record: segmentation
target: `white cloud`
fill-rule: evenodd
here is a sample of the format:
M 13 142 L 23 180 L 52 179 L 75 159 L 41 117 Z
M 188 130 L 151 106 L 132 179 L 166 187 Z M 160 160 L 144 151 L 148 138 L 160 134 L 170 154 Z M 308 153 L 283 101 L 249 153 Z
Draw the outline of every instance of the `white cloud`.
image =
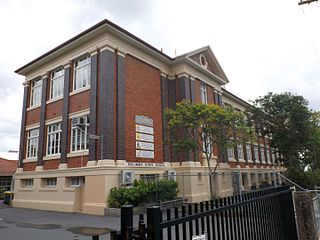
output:
M 308 99 L 312 108 L 320 110 L 320 101 L 318 94 L 320 87 L 320 32 L 318 26 L 320 19 L 320 8 L 318 3 L 298 7 L 298 0 L 280 0 L 259 1 L 253 0 L 241 1 L 235 0 L 223 1 L 201 0 L 196 1 L 188 0 L 158 0 L 154 1 L 144 0 L 107 0 L 57 0 L 53 1 L 45 0 L 2 0 L 0 7 L 0 19 L 1 27 L 0 50 L 2 56 L 0 60 L 0 95 L 2 102 L 0 106 L 0 156 L 4 156 L 8 149 L 18 149 L 19 134 L 23 88 L 21 84 L 24 79 L 13 72 L 16 69 L 103 19 L 107 18 L 159 49 L 163 48 L 168 55 L 174 56 L 175 49 L 179 55 L 206 45 L 210 45 L 230 80 L 226 88 L 245 100 L 253 99 L 270 91 L 277 92 L 292 91 L 302 95 Z

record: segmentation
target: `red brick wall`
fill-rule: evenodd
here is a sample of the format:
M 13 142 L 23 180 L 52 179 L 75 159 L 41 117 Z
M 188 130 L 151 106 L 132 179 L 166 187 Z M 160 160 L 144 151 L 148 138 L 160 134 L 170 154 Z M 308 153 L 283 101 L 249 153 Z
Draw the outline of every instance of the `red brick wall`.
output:
M 163 162 L 163 148 L 162 133 L 161 94 L 160 71 L 149 65 L 129 55 L 127 55 L 125 59 L 125 87 L 126 129 L 126 161 L 138 161 L 145 162 L 149 161 L 156 162 Z M 154 122 L 154 141 L 155 146 L 154 159 L 140 158 L 136 158 L 135 145 L 135 115 L 143 115 L 152 118 Z
M 197 103 L 201 103 L 200 88 L 200 81 L 201 80 L 197 79 L 195 81 L 195 101 L 196 105 Z
M 46 105 L 46 120 L 56 118 L 62 116 L 63 101 L 62 99 L 54 102 L 52 102 Z
M 30 163 L 23 163 L 23 171 L 34 171 L 36 167 L 37 163 L 36 162 L 32 162 Z
M 214 104 L 214 102 L 213 89 L 214 88 L 208 85 L 206 85 L 207 89 L 208 103 L 210 104 Z
M 44 170 L 57 169 L 58 169 L 59 163 L 60 163 L 60 159 L 56 159 L 52 160 L 47 160 L 43 161 L 43 166 Z
M 88 109 L 90 106 L 90 90 L 88 90 L 71 96 L 69 98 L 69 113 L 77 112 L 83 110 Z
M 81 167 L 87 166 L 86 165 L 88 161 L 88 155 L 83 155 L 85 156 L 81 156 L 68 158 L 67 162 L 68 166 L 68 168 L 72 168 Z
M 26 112 L 26 126 L 33 124 L 41 122 L 40 121 L 40 117 L 41 107 L 37 107 L 37 108 L 30 110 Z

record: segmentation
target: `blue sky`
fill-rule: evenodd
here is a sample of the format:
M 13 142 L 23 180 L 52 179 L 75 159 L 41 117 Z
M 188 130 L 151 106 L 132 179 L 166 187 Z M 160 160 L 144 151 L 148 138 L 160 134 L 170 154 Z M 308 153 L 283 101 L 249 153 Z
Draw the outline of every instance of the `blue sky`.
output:
M 298 0 L 272 0 L 264 1 L 248 0 L 244 1 L 234 0 L 225 1 L 211 0 L 190 1 L 186 0 L 120 0 L 27 0 L 0 0 L 0 27 L 1 31 L 0 46 L 0 95 L 2 102 L 0 106 L 0 156 L 13 159 L 18 157 L 14 154 L 9 154 L 7 150 L 18 150 L 23 90 L 22 83 L 24 79 L 13 72 L 18 68 L 105 18 L 114 22 L 159 49 L 163 49 L 165 53 L 173 57 L 195 49 L 209 44 L 231 82 L 225 88 L 247 101 L 254 99 L 271 91 L 278 93 L 288 91 L 302 95 L 309 100 L 311 109 L 320 110 L 320 33 L 319 29 L 320 17 L 320 3 L 298 6 Z

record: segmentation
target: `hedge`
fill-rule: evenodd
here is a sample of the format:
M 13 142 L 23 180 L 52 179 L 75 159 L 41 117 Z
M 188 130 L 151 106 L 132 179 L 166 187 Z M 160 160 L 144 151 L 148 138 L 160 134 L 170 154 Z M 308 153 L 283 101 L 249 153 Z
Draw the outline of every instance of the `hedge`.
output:
M 111 189 L 107 202 L 109 207 L 118 208 L 125 204 L 130 204 L 134 206 L 140 206 L 152 203 L 159 201 L 166 201 L 174 199 L 177 195 L 178 191 L 177 190 L 177 183 L 172 180 L 162 179 L 157 182 L 146 182 L 142 180 L 135 180 L 133 185 L 129 186 L 115 187 Z

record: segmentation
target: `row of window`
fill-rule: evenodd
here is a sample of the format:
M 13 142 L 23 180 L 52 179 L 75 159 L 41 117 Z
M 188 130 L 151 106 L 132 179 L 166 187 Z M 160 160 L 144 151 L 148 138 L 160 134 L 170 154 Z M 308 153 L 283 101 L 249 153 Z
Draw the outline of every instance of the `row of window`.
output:
M 89 116 L 82 116 L 80 117 L 72 118 L 71 123 L 71 147 L 70 152 L 74 152 L 86 150 L 88 149 L 89 141 L 88 131 L 89 125 Z M 52 124 L 47 126 L 47 136 L 46 155 L 48 156 L 57 155 L 61 153 L 61 141 L 62 135 L 61 122 Z M 26 157 L 27 159 L 31 158 L 35 158 L 38 156 L 39 136 L 39 128 L 28 130 L 27 135 L 27 142 Z
M 66 186 L 69 187 L 77 187 L 81 186 L 85 184 L 85 177 L 81 176 L 76 176 L 78 177 L 67 177 L 66 180 Z M 42 178 L 40 183 L 41 187 L 52 188 L 58 187 L 57 186 L 57 178 L 55 177 L 51 178 Z M 34 179 L 29 178 L 27 179 L 22 179 L 21 186 L 25 188 L 32 188 L 34 185 Z
M 91 73 L 91 60 L 90 56 L 86 56 L 74 62 L 73 85 L 73 90 L 75 91 L 90 85 Z M 63 97 L 64 85 L 64 78 L 65 72 L 63 68 L 59 68 L 51 72 L 50 77 L 50 99 L 54 99 L 58 98 Z M 41 104 L 42 87 L 42 79 L 32 80 L 30 87 L 30 107 L 37 106 Z
M 257 160 L 261 159 L 262 162 L 270 162 L 270 148 L 267 147 L 266 150 L 267 154 L 266 155 L 266 159 L 264 152 L 265 148 L 260 146 L 260 147 L 261 154 L 259 159 L 259 146 L 255 145 L 254 145 L 253 149 L 254 159 L 258 159 Z M 251 161 L 253 158 L 250 144 L 246 144 L 245 147 L 246 154 L 247 160 Z M 244 159 L 244 149 L 242 144 L 238 144 L 237 147 L 238 159 Z M 235 157 L 234 148 L 229 148 L 227 149 L 228 159 L 235 159 Z M 272 156 L 272 157 L 273 162 L 276 157 L 276 155 L 273 151 Z

